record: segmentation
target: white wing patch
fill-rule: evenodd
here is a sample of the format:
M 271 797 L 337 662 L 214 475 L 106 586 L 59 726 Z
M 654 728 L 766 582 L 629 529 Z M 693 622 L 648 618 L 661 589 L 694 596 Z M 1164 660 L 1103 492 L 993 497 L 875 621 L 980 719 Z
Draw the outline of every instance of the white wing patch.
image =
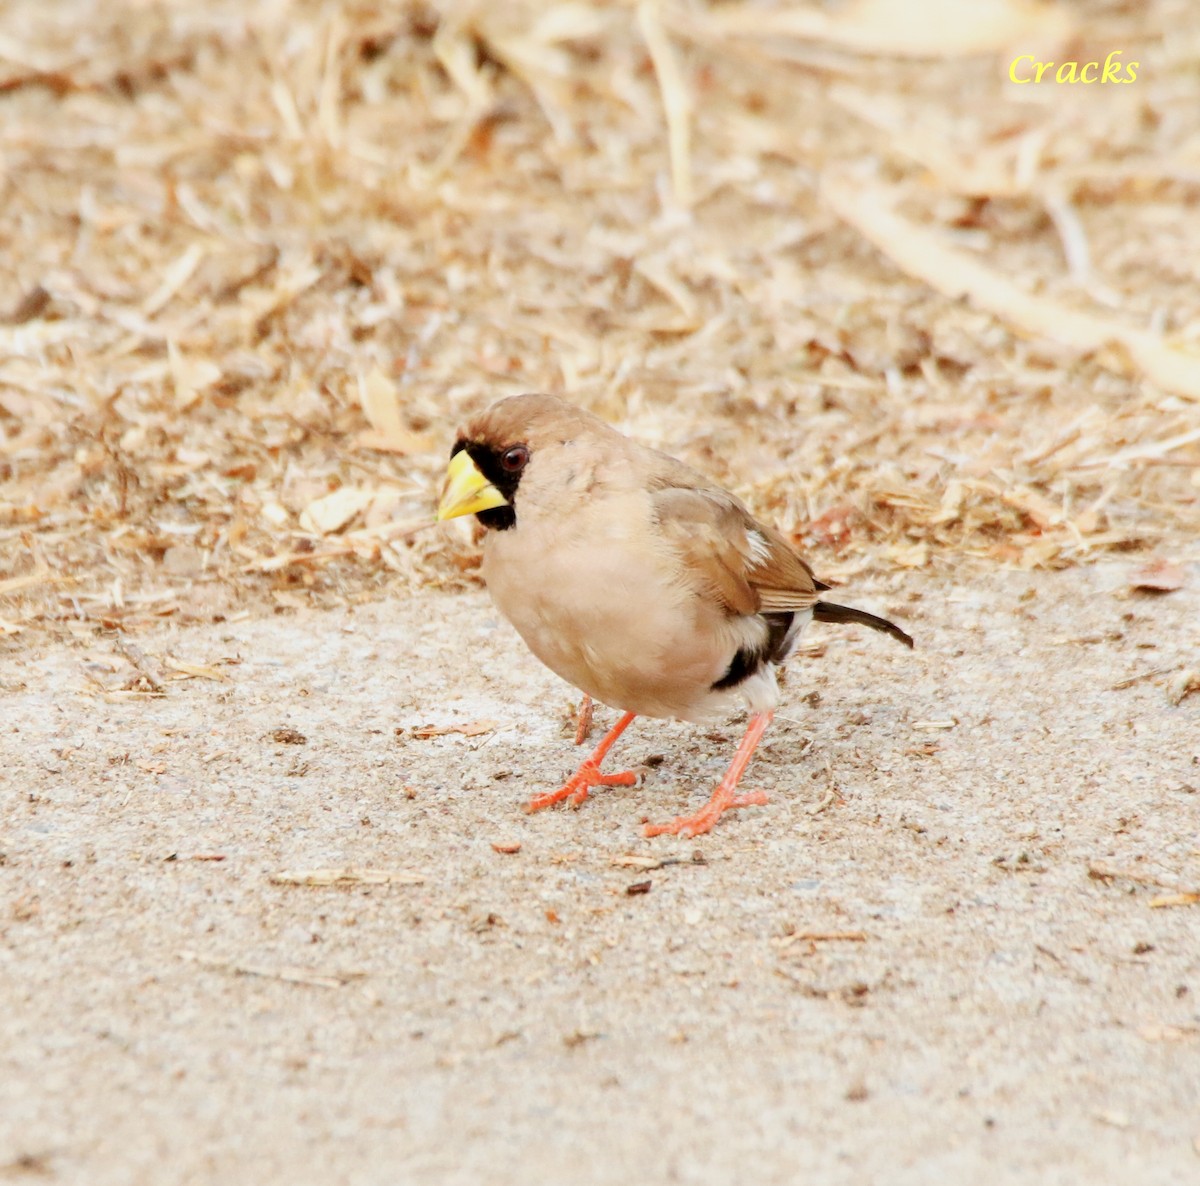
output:
M 747 533 L 747 542 L 749 547 L 751 562 L 750 567 L 756 568 L 765 564 L 769 559 L 771 550 L 768 542 L 764 536 L 756 530 L 751 529 Z

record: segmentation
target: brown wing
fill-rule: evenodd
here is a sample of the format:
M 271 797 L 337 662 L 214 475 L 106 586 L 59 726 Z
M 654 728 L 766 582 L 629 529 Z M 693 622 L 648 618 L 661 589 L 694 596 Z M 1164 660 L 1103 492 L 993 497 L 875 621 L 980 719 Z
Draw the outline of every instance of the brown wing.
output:
M 680 557 L 689 578 L 698 587 L 719 599 L 730 613 L 749 614 L 764 611 L 792 611 L 808 609 L 816 602 L 817 587 L 810 569 L 777 532 L 758 523 L 736 498 L 717 488 L 698 488 L 694 486 L 667 486 L 652 493 L 657 525 Z
M 754 528 L 766 542 L 767 552 L 766 559 L 752 570 L 751 579 L 759 593 L 761 609 L 767 611 L 789 610 L 796 611 L 810 608 L 817 600 L 817 590 L 828 587 L 816 580 L 810 567 L 775 530 L 756 523 Z

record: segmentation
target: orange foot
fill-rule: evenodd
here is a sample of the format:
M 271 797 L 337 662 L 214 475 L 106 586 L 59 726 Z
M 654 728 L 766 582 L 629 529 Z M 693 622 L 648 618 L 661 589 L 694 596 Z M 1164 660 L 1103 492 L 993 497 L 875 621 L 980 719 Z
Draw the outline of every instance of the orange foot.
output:
M 644 829 L 644 836 L 651 837 L 663 834 L 675 834 L 690 838 L 709 832 L 724 812 L 744 807 L 767 804 L 769 800 L 765 792 L 757 791 L 748 794 L 732 796 L 726 799 L 718 799 L 715 795 L 705 807 L 691 816 L 676 817 L 668 823 L 655 825 L 647 824 Z
M 585 801 L 592 786 L 634 786 L 639 781 L 640 775 L 633 771 L 608 774 L 602 773 L 593 759 L 587 759 L 569 781 L 558 790 L 535 796 L 526 804 L 525 811 L 531 813 L 545 808 L 567 799 L 572 807 L 578 807 Z
M 634 771 L 606 774 L 601 772 L 600 765 L 610 748 L 634 718 L 635 714 L 627 712 L 607 734 L 590 757 L 583 762 L 569 781 L 558 790 L 535 796 L 526 804 L 525 811 L 531 813 L 565 800 L 569 801 L 572 806 L 577 807 L 585 801 L 592 786 L 634 786 L 639 781 L 640 775 Z
M 651 837 L 663 834 L 677 834 L 690 838 L 709 832 L 726 811 L 754 805 L 764 805 L 769 801 L 765 792 L 759 791 L 736 795 L 736 788 L 744 770 L 773 716 L 770 711 L 753 716 L 726 774 L 714 792 L 708 804 L 692 816 L 682 816 L 662 825 L 645 825 L 644 835 Z

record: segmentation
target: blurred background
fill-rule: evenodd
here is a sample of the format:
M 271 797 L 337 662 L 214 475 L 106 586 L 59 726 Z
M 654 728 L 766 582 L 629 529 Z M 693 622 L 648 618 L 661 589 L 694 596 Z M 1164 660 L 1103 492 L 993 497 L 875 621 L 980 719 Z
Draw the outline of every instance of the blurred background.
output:
M 477 557 L 466 533 L 428 526 L 445 460 L 460 418 L 501 395 L 534 389 L 561 393 L 711 473 L 776 521 L 834 580 L 874 570 L 1070 566 L 1112 551 L 1192 550 L 1200 533 L 1200 30 L 1192 0 L 767 3 L 335 3 L 300 0 L 7 0 L 0 22 L 0 634 L 12 641 L 358 601 L 474 582 Z M 1138 62 L 1136 82 L 1053 82 L 1060 63 L 1098 61 Z M 1053 61 L 1040 84 L 1011 81 L 1012 63 Z

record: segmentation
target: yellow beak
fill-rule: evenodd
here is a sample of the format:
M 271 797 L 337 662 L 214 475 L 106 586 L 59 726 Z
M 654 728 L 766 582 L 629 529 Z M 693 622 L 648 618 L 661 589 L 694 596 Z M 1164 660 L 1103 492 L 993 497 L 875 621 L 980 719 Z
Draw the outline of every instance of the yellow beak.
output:
M 441 521 L 508 505 L 507 501 L 501 492 L 484 477 L 466 451 L 462 450 L 452 457 L 447 469 L 447 480 L 437 512 L 437 520 Z

